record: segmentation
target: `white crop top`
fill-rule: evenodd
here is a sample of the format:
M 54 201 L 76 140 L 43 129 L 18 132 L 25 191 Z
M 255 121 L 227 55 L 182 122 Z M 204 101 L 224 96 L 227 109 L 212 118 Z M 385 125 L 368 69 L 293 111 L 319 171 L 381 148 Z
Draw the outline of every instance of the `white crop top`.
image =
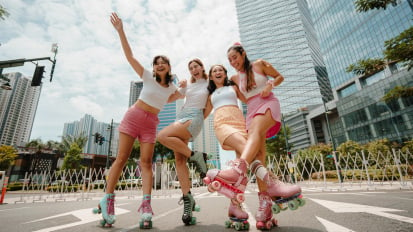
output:
M 154 77 L 153 78 L 152 72 L 147 71 L 145 68 L 142 77 L 143 83 L 143 87 L 139 97 L 140 101 L 141 100 L 147 104 L 156 108 L 160 110 L 162 110 L 163 106 L 167 103 L 168 99 L 172 93 L 173 94 L 176 90 L 176 86 L 171 83 L 169 83 L 169 87 L 164 87 L 158 83 Z
M 256 95 L 262 92 L 266 85 L 268 80 L 268 78 L 262 74 L 255 71 L 253 67 L 253 72 L 256 84 L 257 85 L 253 88 L 252 88 L 248 93 L 246 89 L 247 81 L 247 77 L 245 72 L 238 72 L 239 76 L 239 79 L 240 91 L 247 99 Z
M 191 108 L 204 109 L 206 104 L 207 99 L 209 95 L 209 92 L 207 88 L 208 84 L 208 81 L 204 79 L 200 79 L 193 83 L 190 83 L 188 87 L 184 89 L 181 93 L 185 95 L 185 102 L 183 106 L 183 108 Z
M 236 93 L 233 87 L 231 86 L 224 86 L 220 88 L 218 88 L 212 93 L 211 97 L 211 101 L 212 105 L 215 110 L 223 106 L 233 105 L 238 106 L 238 101 Z

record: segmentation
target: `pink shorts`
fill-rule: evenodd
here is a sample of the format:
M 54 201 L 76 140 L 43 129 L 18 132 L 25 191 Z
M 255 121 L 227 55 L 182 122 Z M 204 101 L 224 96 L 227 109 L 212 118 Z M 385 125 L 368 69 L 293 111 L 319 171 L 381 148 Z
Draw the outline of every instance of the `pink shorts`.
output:
M 252 97 L 248 99 L 247 103 L 247 107 L 246 126 L 248 130 L 252 120 L 256 115 L 263 115 L 268 110 L 270 110 L 272 118 L 279 123 L 277 123 L 266 132 L 266 138 L 270 138 L 276 135 L 279 131 L 281 127 L 281 116 L 280 105 L 279 101 L 272 92 L 268 97 L 262 98 L 259 94 Z
M 155 143 L 156 139 L 156 133 L 157 127 L 159 123 L 158 115 L 143 110 L 135 106 L 131 106 L 127 111 L 124 116 L 120 124 L 119 128 L 119 132 L 121 132 L 129 135 L 136 139 L 137 138 L 140 142 L 151 143 Z

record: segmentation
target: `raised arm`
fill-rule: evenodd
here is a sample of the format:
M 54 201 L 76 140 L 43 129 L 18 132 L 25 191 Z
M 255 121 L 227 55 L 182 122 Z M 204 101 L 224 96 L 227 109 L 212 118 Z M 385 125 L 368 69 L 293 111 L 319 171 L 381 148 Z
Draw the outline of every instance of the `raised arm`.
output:
M 135 71 L 140 77 L 142 77 L 144 69 L 142 65 L 139 62 L 134 56 L 127 39 L 123 28 L 123 24 L 121 19 L 120 19 L 116 13 L 112 13 L 110 17 L 111 22 L 114 27 L 117 31 L 120 39 L 122 48 L 124 52 L 126 58 L 129 63 Z

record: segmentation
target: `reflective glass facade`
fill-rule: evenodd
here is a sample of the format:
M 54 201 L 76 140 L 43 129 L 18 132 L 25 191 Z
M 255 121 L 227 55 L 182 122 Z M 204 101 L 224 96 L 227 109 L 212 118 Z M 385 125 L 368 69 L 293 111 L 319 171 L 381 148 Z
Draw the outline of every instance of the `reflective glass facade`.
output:
M 352 73 L 345 72 L 346 67 L 362 59 L 383 57 L 384 41 L 394 37 L 413 25 L 412 14 L 411 0 L 401 0 L 398 6 L 394 7 L 389 5 L 386 10 L 373 10 L 366 12 L 356 12 L 353 1 L 321 0 L 307 0 L 319 41 L 325 64 L 330 80 L 331 85 L 333 89 L 341 86 L 354 77 Z
M 322 95 L 328 100 L 332 100 L 332 94 L 325 67 L 321 54 L 306 1 L 304 0 L 259 0 L 255 1 L 243 0 L 236 0 L 236 7 L 239 25 L 241 42 L 245 49 L 250 60 L 263 59 L 271 63 L 285 78 L 284 82 L 273 90 L 280 101 L 282 112 L 285 113 L 292 112 L 303 106 L 318 104 L 322 104 Z

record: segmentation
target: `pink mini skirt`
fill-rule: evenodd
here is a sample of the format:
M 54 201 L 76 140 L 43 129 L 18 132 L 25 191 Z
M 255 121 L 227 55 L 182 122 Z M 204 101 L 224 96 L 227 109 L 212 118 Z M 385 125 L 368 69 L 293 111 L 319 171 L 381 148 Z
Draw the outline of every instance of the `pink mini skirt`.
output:
M 266 139 L 274 136 L 280 131 L 281 125 L 281 116 L 280 105 L 279 101 L 272 92 L 267 98 L 263 98 L 258 94 L 248 99 L 247 103 L 247 107 L 246 126 L 248 130 L 252 120 L 257 115 L 261 115 L 265 114 L 267 110 L 270 110 L 272 117 L 277 123 L 266 132 Z

